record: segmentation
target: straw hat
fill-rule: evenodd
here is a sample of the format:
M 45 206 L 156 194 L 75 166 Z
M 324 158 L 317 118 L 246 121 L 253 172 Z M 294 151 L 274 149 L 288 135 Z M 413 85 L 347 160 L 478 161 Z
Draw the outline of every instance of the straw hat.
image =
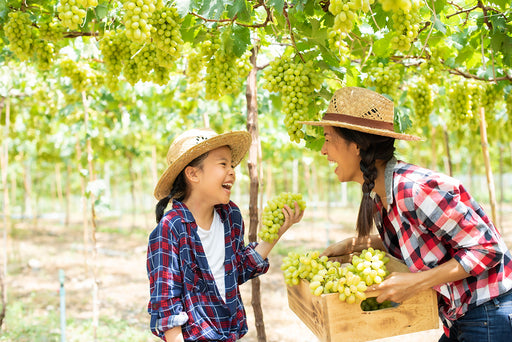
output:
M 210 129 L 204 128 L 202 129 L 194 129 L 187 131 L 176 137 L 170 146 L 167 155 L 167 162 L 168 166 L 160 178 L 155 188 L 154 193 L 155 198 L 160 200 L 169 195 L 176 178 L 179 174 L 191 161 L 205 153 L 223 146 L 230 146 L 232 153 L 232 166 L 238 165 L 245 155 L 249 148 L 251 143 L 251 136 L 248 132 L 242 131 L 235 131 L 222 134 L 218 134 Z
M 335 92 L 330 102 L 326 113 L 320 121 L 302 121 L 298 123 L 317 126 L 333 126 L 346 128 L 372 134 L 390 137 L 403 140 L 421 140 L 421 138 L 416 136 L 394 132 L 394 112 L 393 101 L 375 92 L 368 89 L 356 87 L 346 87 L 340 89 Z

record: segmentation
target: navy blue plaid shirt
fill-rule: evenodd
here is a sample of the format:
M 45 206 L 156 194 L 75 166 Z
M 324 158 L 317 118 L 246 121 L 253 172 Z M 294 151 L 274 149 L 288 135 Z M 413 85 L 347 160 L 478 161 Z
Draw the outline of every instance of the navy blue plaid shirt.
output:
M 197 225 L 191 213 L 182 202 L 174 201 L 172 210 L 168 211 L 150 235 L 147 256 L 147 269 L 150 286 L 150 299 L 147 310 L 151 316 L 150 326 L 153 333 L 164 340 L 164 332 L 176 326 L 181 326 L 184 339 L 198 341 L 235 341 L 245 335 L 248 329 L 245 312 L 239 290 L 239 285 L 254 277 L 267 272 L 269 265 L 268 260 L 263 258 L 255 251 L 256 243 L 244 245 L 244 225 L 240 210 L 233 202 L 215 207 L 224 225 L 225 237 L 225 272 L 226 302 L 222 299 L 211 271 L 199 237 L 197 233 Z

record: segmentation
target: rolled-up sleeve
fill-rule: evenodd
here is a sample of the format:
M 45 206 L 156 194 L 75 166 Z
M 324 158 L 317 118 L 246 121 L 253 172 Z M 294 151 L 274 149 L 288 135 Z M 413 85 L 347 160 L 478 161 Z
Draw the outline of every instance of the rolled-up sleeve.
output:
M 150 325 L 151 331 L 157 336 L 163 338 L 164 333 L 171 328 L 185 324 L 188 319 L 181 300 L 181 296 L 183 288 L 179 257 L 179 238 L 173 230 L 172 222 L 164 219 L 155 229 L 151 234 L 149 238 L 147 256 L 147 267 L 148 277 L 150 281 L 150 300 L 148 306 L 148 311 L 151 316 Z
M 483 220 L 470 205 L 464 202 L 460 197 L 467 193 L 456 188 L 450 191 L 438 188 L 424 187 L 418 187 L 414 197 L 414 202 L 418 219 L 421 225 L 432 232 L 438 239 L 451 246 L 455 252 L 452 256 L 459 262 L 466 272 L 476 276 L 497 265 L 501 261 L 504 251 L 495 232 L 491 227 L 491 223 Z
M 267 272 L 269 267 L 269 263 L 268 259 L 264 259 L 255 249 L 257 245 L 256 241 L 245 246 L 242 250 L 241 259 L 241 270 L 239 278 L 239 284 L 243 283 L 250 279 L 265 273 Z

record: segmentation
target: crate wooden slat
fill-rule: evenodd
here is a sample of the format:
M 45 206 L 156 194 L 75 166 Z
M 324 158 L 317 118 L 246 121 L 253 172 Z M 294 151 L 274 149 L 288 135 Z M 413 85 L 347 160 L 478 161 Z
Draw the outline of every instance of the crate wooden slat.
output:
M 322 342 L 340 341 L 351 342 L 368 341 L 381 338 L 439 328 L 439 322 L 437 307 L 437 297 L 435 291 L 430 289 L 422 292 L 407 300 L 398 306 L 375 311 L 363 311 L 358 304 L 348 304 L 339 300 L 337 294 L 326 294 L 319 296 L 315 296 L 310 292 L 308 281 L 302 280 L 297 286 L 287 286 L 288 300 L 291 309 Z M 388 270 L 404 272 L 407 267 L 403 264 L 393 259 L 387 264 Z

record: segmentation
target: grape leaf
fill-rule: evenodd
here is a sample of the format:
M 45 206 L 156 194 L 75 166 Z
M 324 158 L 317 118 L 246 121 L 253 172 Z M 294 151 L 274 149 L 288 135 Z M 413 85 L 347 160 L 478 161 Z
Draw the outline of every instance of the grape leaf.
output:
M 178 14 L 182 17 L 184 17 L 190 12 L 191 8 L 191 0 L 179 0 L 181 1 L 177 1 L 175 5 L 177 9 Z
M 232 28 L 232 35 L 231 37 L 233 41 L 233 51 L 237 57 L 241 57 L 245 52 L 247 48 L 251 43 L 250 32 L 249 28 L 243 26 L 235 25 Z
M 228 7 L 228 18 L 233 19 L 236 15 L 239 20 L 249 22 L 251 19 L 251 15 L 249 7 L 248 9 L 248 4 L 246 0 L 236 0 L 234 4 L 233 5 Z
M 284 4 L 284 0 L 271 0 L 267 2 L 269 3 L 269 5 L 275 9 L 277 13 L 281 14 L 283 12 Z

